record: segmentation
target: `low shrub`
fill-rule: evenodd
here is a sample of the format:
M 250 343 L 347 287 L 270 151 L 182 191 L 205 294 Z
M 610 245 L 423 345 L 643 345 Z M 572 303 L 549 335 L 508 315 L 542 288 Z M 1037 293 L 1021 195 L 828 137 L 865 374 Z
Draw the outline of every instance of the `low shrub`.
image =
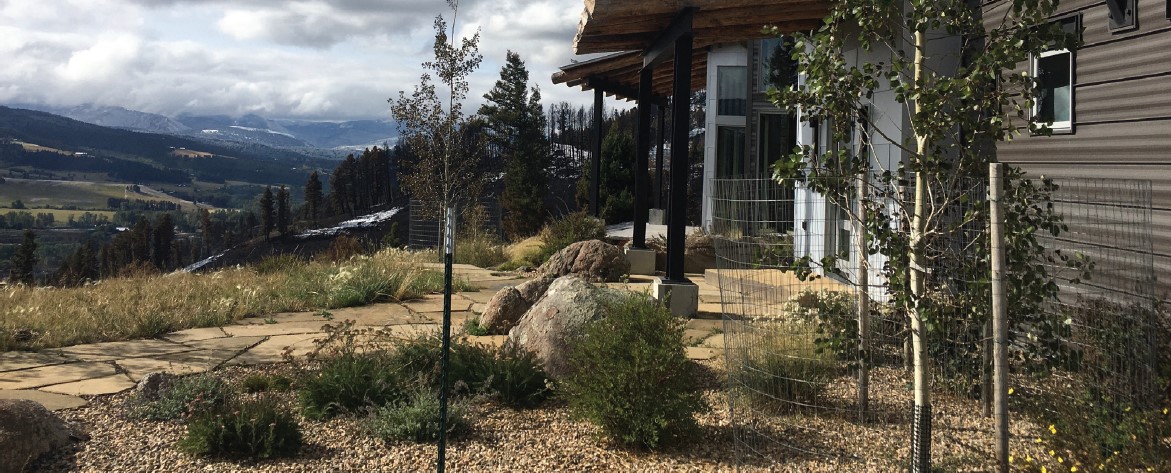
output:
M 464 324 L 464 329 L 466 334 L 472 336 L 484 336 L 489 335 L 488 330 L 480 325 L 478 316 L 467 319 Z
M 819 348 L 816 341 L 818 335 L 804 325 L 789 323 L 761 324 L 751 335 L 753 348 L 743 357 L 744 366 L 732 384 L 742 387 L 750 402 L 757 408 L 779 412 L 791 412 L 798 411 L 807 406 L 814 406 L 821 400 L 827 385 L 838 373 L 841 363 L 835 360 L 834 355 Z
M 449 360 L 449 386 L 466 385 L 475 392 L 497 398 L 502 403 L 511 407 L 531 407 L 541 402 L 548 396 L 547 377 L 533 354 L 509 344 L 495 350 L 487 346 L 472 344 L 465 339 L 457 339 L 452 342 Z M 420 380 L 431 389 L 438 389 L 440 384 L 441 338 L 437 335 L 427 335 L 408 340 L 395 347 L 393 365 L 401 367 L 405 376 Z
M 255 393 L 273 391 L 285 391 L 291 388 L 292 381 L 289 377 L 281 375 L 253 374 L 248 376 L 241 381 L 241 390 L 247 393 Z
M 398 405 L 386 406 L 374 410 L 367 422 L 367 427 L 373 435 L 388 442 L 399 440 L 423 442 L 437 439 L 440 431 L 438 419 L 439 419 L 440 404 L 436 393 L 427 389 L 419 389 L 407 401 Z M 458 437 L 469 429 L 467 402 L 460 400 L 455 400 L 448 405 L 445 427 L 448 437 Z
M 378 406 L 399 401 L 404 398 L 403 379 L 396 365 L 392 364 L 386 353 L 376 352 L 362 353 L 348 352 L 323 359 L 319 369 L 306 375 L 299 383 L 299 398 L 303 413 L 308 418 L 317 420 L 329 418 L 342 413 L 351 413 L 370 406 Z
M 573 243 L 582 241 L 605 238 L 605 227 L 602 221 L 583 211 L 568 214 L 553 220 L 544 227 L 540 235 L 543 242 L 540 250 L 524 255 L 527 263 L 536 268 L 547 261 L 549 257 Z
M 682 338 L 684 325 L 658 302 L 639 294 L 632 294 L 606 309 L 605 317 L 590 324 L 570 355 L 570 362 L 575 371 L 564 383 L 565 391 L 571 409 L 576 417 L 587 419 L 600 427 L 604 435 L 624 445 L 651 448 L 688 436 L 695 428 L 695 413 L 707 408 L 696 385 L 691 365 L 685 354 Z
M 231 401 L 232 396 L 231 388 L 221 379 L 211 374 L 198 374 L 177 379 L 160 389 L 157 399 L 149 400 L 136 397 L 131 398 L 130 414 L 134 417 L 150 420 L 168 420 L 177 419 L 215 410 Z
M 356 238 L 352 236 L 343 234 L 334 238 L 330 246 L 325 250 L 317 254 L 314 258 L 318 261 L 329 262 L 337 262 L 344 261 L 364 253 L 365 249 L 362 243 Z
M 458 264 L 468 264 L 483 268 L 497 267 L 509 259 L 504 245 L 496 238 L 488 234 L 481 233 L 475 235 L 463 236 L 457 240 L 454 255 L 454 262 Z M 442 258 L 442 252 L 438 255 Z
M 824 290 L 802 290 L 799 295 L 787 304 L 784 310 L 796 319 L 817 328 L 814 343 L 818 354 L 829 354 L 842 361 L 856 362 L 859 355 L 859 336 L 855 295 L 844 291 Z
M 282 410 L 273 399 L 264 398 L 227 406 L 223 409 L 204 413 L 196 417 L 188 425 L 186 435 L 178 444 L 179 450 L 198 455 L 242 456 L 262 459 L 295 456 L 301 447 L 302 437 L 299 425 L 290 413 Z

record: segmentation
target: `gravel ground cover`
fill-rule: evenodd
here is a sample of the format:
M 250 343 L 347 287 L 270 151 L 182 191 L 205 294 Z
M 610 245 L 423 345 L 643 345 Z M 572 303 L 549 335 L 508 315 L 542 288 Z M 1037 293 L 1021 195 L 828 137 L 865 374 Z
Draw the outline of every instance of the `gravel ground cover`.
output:
M 95 397 L 88 406 L 59 413 L 90 436 L 88 441 L 79 442 L 30 466 L 30 471 L 141 472 L 255 472 L 390 471 L 434 471 L 435 444 L 386 443 L 369 435 L 358 418 L 344 416 L 319 423 L 299 417 L 305 441 L 299 457 L 265 461 L 232 460 L 198 457 L 178 452 L 174 446 L 186 431 L 182 423 L 143 421 L 126 416 L 127 393 Z M 622 449 L 599 437 L 597 429 L 585 422 L 573 420 L 563 402 L 553 400 L 536 409 L 514 410 L 488 403 L 474 409 L 472 434 L 449 442 L 447 467 L 453 471 L 736 471 L 736 457 L 722 359 L 696 363 L 710 411 L 699 416 L 700 436 L 682 445 L 652 453 Z M 742 458 L 741 471 L 833 472 L 838 471 L 898 471 L 907 455 L 907 427 L 896 417 L 860 425 L 845 416 L 814 417 L 791 415 L 757 419 L 751 426 L 765 441 L 748 444 L 765 456 Z M 935 459 L 948 471 L 983 471 L 979 460 L 988 456 L 990 423 L 980 415 L 977 403 L 955 399 L 939 399 L 939 406 L 948 406 L 947 425 L 937 438 Z M 901 377 L 895 371 L 875 374 L 874 403 L 891 409 L 906 396 Z M 251 373 L 294 374 L 289 364 L 226 368 L 216 373 L 235 384 Z M 295 407 L 295 391 L 241 396 L 276 395 L 286 406 Z M 1013 433 L 1024 439 L 1036 426 L 1023 425 Z M 814 454 L 788 448 L 786 444 L 819 452 Z M 846 384 L 830 391 L 847 395 Z M 1013 447 L 1025 447 L 1027 442 L 1020 440 Z

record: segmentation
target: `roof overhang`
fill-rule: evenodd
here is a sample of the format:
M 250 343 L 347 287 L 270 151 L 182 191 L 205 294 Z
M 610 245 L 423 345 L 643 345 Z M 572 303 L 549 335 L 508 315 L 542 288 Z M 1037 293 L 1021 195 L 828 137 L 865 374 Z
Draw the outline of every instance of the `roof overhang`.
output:
M 727 43 L 737 43 L 774 36 L 765 32 L 765 27 L 776 27 L 781 34 L 813 30 L 820 27 L 830 7 L 827 0 L 584 0 L 585 6 L 573 45 L 576 54 L 613 53 L 608 55 L 564 66 L 552 78 L 554 84 L 565 84 L 571 87 L 581 86 L 585 90 L 597 89 L 621 99 L 632 100 L 637 98 L 640 70 L 653 59 L 654 65 L 652 92 L 657 103 L 671 94 L 673 65 L 673 58 L 647 58 L 647 52 L 661 50 L 663 35 L 676 28 L 679 18 L 688 17 L 694 46 L 691 68 L 691 83 L 694 90 L 706 88 L 707 47 Z

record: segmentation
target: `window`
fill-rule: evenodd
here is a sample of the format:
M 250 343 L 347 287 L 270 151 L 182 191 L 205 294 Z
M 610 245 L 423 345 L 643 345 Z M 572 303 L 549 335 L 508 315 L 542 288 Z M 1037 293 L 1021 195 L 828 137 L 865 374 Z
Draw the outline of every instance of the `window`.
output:
M 1133 30 L 1137 27 L 1136 16 L 1136 4 L 1135 0 L 1106 0 L 1108 12 L 1108 30 L 1114 33 Z
M 744 162 L 745 128 L 738 126 L 717 126 L 716 156 L 717 178 L 723 178 L 740 176 L 744 174 Z
M 1072 127 L 1073 103 L 1072 75 L 1073 67 L 1073 54 L 1067 49 L 1045 51 L 1034 58 L 1033 71 L 1038 83 L 1038 89 L 1033 111 L 1033 120 L 1040 124 L 1046 124 L 1055 131 L 1070 131 Z
M 794 87 L 797 83 L 798 70 L 796 62 L 792 59 L 793 45 L 791 38 L 783 37 L 761 40 L 761 59 L 758 65 L 757 74 L 757 92 L 767 92 L 771 87 L 779 90 Z
M 770 177 L 773 164 L 779 159 L 792 153 L 796 145 L 797 123 L 795 116 L 791 114 L 771 113 L 763 113 L 759 115 L 758 173 L 763 177 Z
M 734 116 L 745 116 L 747 108 L 747 66 L 717 66 L 717 115 Z

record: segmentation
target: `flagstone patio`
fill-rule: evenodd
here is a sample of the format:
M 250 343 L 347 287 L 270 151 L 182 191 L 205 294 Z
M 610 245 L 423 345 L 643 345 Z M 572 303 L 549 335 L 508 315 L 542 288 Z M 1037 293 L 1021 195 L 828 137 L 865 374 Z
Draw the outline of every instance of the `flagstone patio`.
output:
M 433 294 L 415 300 L 317 312 L 283 313 L 244 319 L 222 327 L 196 328 L 178 331 L 153 339 L 98 343 L 43 350 L 39 352 L 0 352 L 0 399 L 33 399 L 54 410 L 75 408 L 86 404 L 84 397 L 115 393 L 133 388 L 136 382 L 149 372 L 164 371 L 180 374 L 192 374 L 232 365 L 252 365 L 283 362 L 285 352 L 301 357 L 313 349 L 315 341 L 325 336 L 323 325 L 349 320 L 359 327 L 385 328 L 405 336 L 441 329 L 443 307 L 443 295 Z M 723 341 L 718 289 L 708 285 L 701 275 L 689 275 L 700 287 L 700 314 L 687 322 L 685 338 L 688 356 L 693 359 L 711 359 L 723 353 Z M 452 323 L 454 333 L 462 333 L 465 320 L 483 311 L 485 303 L 502 287 L 521 283 L 525 279 L 467 265 L 455 265 L 455 273 L 481 290 L 452 294 Z M 605 285 L 640 292 L 650 292 L 651 277 L 633 276 L 628 282 Z M 505 336 L 469 337 L 475 342 L 497 346 L 505 341 Z

